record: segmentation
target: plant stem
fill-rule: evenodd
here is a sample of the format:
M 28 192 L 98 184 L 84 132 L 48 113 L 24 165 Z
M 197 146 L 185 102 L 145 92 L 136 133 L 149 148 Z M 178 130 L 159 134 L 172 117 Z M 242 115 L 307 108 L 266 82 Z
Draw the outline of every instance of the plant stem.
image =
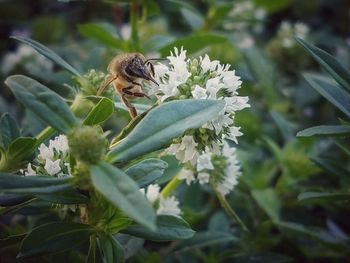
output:
M 172 178 L 172 180 L 168 182 L 166 186 L 164 187 L 161 193 L 161 194 L 164 198 L 169 197 L 172 192 L 184 181 L 177 178 L 181 172 L 180 170 L 179 174 L 178 174 Z
M 48 127 L 47 127 L 36 136 L 36 138 L 37 140 L 34 148 L 38 148 L 39 145 L 48 139 L 56 133 L 56 132 L 57 131 L 50 126 Z
M 248 228 L 247 227 L 236 213 L 232 208 L 223 195 L 213 186 L 213 188 L 221 205 L 228 215 L 233 219 L 241 226 L 244 231 L 249 232 L 250 232 Z
M 139 5 L 139 4 L 137 0 L 132 0 L 132 1 L 130 9 L 131 30 L 131 44 L 133 51 L 139 51 L 140 49 L 139 45 L 138 26 Z

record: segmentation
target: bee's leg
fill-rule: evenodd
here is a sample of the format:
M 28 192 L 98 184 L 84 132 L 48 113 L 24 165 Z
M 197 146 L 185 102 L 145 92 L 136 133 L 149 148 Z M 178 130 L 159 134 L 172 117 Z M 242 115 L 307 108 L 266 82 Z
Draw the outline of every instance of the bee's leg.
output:
M 130 115 L 133 119 L 134 118 L 137 116 L 137 112 L 136 109 L 125 97 L 127 93 L 125 94 L 124 94 L 121 96 L 122 100 L 125 105 L 129 110 Z
M 100 96 L 104 91 L 112 82 L 118 78 L 118 76 L 114 76 L 110 75 L 112 76 L 107 77 L 98 90 L 96 94 L 98 96 Z
M 122 89 L 122 90 L 125 94 L 130 95 L 137 97 L 145 97 L 149 99 L 151 99 L 147 94 L 140 92 L 133 92 L 129 90 L 132 88 L 133 88 L 133 86 L 129 86 L 127 87 Z

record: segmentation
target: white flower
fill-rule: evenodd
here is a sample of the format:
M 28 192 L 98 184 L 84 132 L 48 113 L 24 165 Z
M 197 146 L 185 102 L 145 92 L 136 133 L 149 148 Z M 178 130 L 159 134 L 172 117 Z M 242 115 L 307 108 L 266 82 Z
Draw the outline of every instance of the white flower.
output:
M 206 89 L 209 93 L 209 99 L 217 99 L 217 97 L 216 95 L 219 90 L 225 86 L 221 83 L 220 78 L 221 77 L 210 78 L 206 83 Z
M 46 159 L 45 165 L 44 168 L 47 172 L 48 174 L 52 176 L 55 175 L 61 171 L 60 163 L 60 159 L 58 159 L 54 161 L 50 160 L 51 159 Z
M 147 191 L 146 196 L 148 200 L 152 203 L 153 203 L 159 198 L 160 194 L 160 186 L 156 184 L 151 184 L 147 187 Z
M 225 97 L 224 99 L 226 103 L 226 112 L 230 113 L 232 112 L 241 110 L 245 108 L 249 108 L 251 106 L 248 103 L 249 98 L 246 95 L 245 97 L 241 96 L 235 96 L 231 97 Z
M 222 181 L 216 185 L 217 190 L 223 195 L 226 195 L 233 190 L 233 189 L 238 183 L 238 177 L 242 175 L 241 174 L 239 162 L 237 158 L 236 149 L 232 147 L 230 147 L 228 143 L 225 140 L 222 150 L 222 154 L 227 158 L 228 164 L 227 168 L 225 170 L 225 175 Z
M 194 89 L 191 93 L 194 99 L 206 99 L 208 97 L 206 93 L 206 89 L 203 88 L 198 85 L 197 86 L 196 84 Z
M 178 176 L 178 179 L 185 180 L 186 180 L 187 185 L 188 185 L 192 184 L 190 183 L 195 180 L 194 173 L 192 171 L 185 169 L 181 171 Z
M 230 118 L 230 116 L 223 114 L 225 113 L 220 113 L 217 118 L 214 119 L 211 123 L 213 126 L 217 135 L 222 131 L 224 127 L 227 127 L 234 123 L 233 122 L 232 118 Z
M 39 148 L 39 153 L 38 158 L 42 159 L 43 160 L 49 160 L 47 159 L 52 160 L 54 156 L 54 154 L 53 149 L 48 147 L 43 143 L 39 146 L 38 150 Z
M 295 23 L 294 28 L 295 31 L 295 35 L 300 38 L 305 38 L 309 31 L 309 27 L 305 24 L 300 22 L 296 22 L 298 23 Z
M 49 144 L 49 148 L 51 149 L 55 149 L 57 151 L 63 153 L 61 154 L 65 154 L 67 153 L 69 149 L 67 137 L 64 135 L 60 135 L 56 137 L 55 138 L 54 140 L 50 140 Z
M 186 55 L 187 51 L 182 48 L 184 47 L 181 47 L 180 53 L 176 47 L 174 49 L 174 55 L 171 51 L 171 56 L 166 57 L 169 61 L 169 64 L 173 66 L 173 70 L 169 72 L 168 71 L 169 78 L 169 82 L 171 82 L 170 80 L 179 82 L 178 85 L 186 82 L 189 76 L 191 75 L 187 68 Z
M 155 74 L 156 80 L 161 81 L 159 80 L 165 76 L 165 75 L 169 70 L 169 68 L 163 64 L 159 63 L 155 65 L 154 64 Z
M 285 48 L 291 48 L 293 46 L 294 42 L 292 38 L 288 37 L 284 37 L 282 40 L 282 46 Z
M 210 59 L 208 55 L 206 54 L 203 60 L 201 56 L 200 59 L 201 63 L 201 67 L 204 73 L 206 73 L 208 71 L 214 71 L 219 63 L 219 61 L 218 60 L 210 61 Z
M 237 145 L 238 143 L 236 136 L 237 137 L 238 137 L 242 135 L 243 135 L 243 133 L 239 131 L 241 127 L 237 127 L 233 126 L 231 128 L 230 126 L 229 132 L 230 133 L 228 133 L 226 138 L 231 140 L 235 142 Z
M 162 215 L 170 215 L 178 217 L 180 217 L 181 211 L 179 207 L 179 202 L 174 196 L 168 197 L 170 198 L 165 198 L 161 196 L 159 200 L 159 206 L 157 210 L 157 214 Z
M 223 77 L 223 82 L 228 90 L 229 91 L 233 93 L 236 92 L 237 89 L 241 87 L 242 82 L 240 79 L 240 77 L 235 75 L 235 71 L 234 70 L 232 71 L 226 71 L 221 73 L 221 74 Z
M 195 163 L 198 156 L 198 151 L 197 153 L 196 147 L 198 144 L 194 141 L 193 136 L 192 136 L 187 135 L 182 138 L 181 144 L 172 144 L 166 151 L 166 153 L 175 155 L 178 160 L 183 163 L 189 162 L 194 163 Z
M 36 175 L 36 173 L 32 167 L 30 163 L 28 163 L 27 168 L 24 170 L 21 169 L 20 172 L 26 176 L 31 176 Z
M 200 184 L 204 184 L 209 182 L 209 177 L 211 176 L 207 173 L 205 172 L 201 172 L 199 173 L 198 173 L 197 177 L 199 181 Z
M 197 171 L 199 172 L 203 170 L 207 169 L 211 170 L 215 168 L 214 167 L 211 161 L 211 157 L 212 153 L 210 152 L 206 152 L 204 153 L 198 157 L 197 164 Z

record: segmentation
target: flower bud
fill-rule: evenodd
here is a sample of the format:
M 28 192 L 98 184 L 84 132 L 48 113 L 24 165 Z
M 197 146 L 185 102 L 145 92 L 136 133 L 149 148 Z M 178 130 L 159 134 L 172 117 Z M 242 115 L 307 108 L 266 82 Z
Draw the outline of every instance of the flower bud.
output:
M 199 63 L 197 59 L 193 59 L 191 63 L 192 68 L 193 67 L 197 67 L 199 64 Z
M 70 150 L 71 155 L 77 159 L 77 160 L 87 164 L 94 164 L 103 158 L 106 150 L 106 141 L 100 129 L 96 127 L 88 126 L 84 126 L 73 129 L 68 136 L 68 142 Z
M 198 76 L 194 76 L 193 81 L 196 85 L 197 84 L 200 82 L 201 78 Z
M 198 73 L 197 68 L 198 67 L 192 66 L 191 69 L 191 73 L 192 75 L 196 75 Z

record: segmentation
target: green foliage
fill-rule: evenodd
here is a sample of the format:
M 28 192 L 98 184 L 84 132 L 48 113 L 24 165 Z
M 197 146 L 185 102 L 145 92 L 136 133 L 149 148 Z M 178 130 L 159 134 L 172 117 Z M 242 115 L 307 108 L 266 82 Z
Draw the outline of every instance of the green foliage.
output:
M 223 109 L 224 103 L 219 101 L 201 100 L 185 100 L 183 101 L 175 101 L 165 103 L 151 110 L 133 130 L 127 137 L 111 149 L 107 156 L 108 161 L 113 162 L 120 161 L 127 161 L 131 159 L 160 149 L 170 144 L 171 140 L 183 134 L 187 130 L 191 128 L 198 128 L 216 115 Z M 186 111 L 181 110 L 186 107 Z
M 138 187 L 135 182 L 131 179 L 122 171 L 104 162 L 101 162 L 91 168 L 91 175 L 92 183 L 101 194 L 108 200 L 115 205 L 119 207 L 129 216 L 137 222 L 146 227 L 152 230 L 156 229 L 155 221 L 156 217 L 153 208 L 149 202 L 140 192 Z

